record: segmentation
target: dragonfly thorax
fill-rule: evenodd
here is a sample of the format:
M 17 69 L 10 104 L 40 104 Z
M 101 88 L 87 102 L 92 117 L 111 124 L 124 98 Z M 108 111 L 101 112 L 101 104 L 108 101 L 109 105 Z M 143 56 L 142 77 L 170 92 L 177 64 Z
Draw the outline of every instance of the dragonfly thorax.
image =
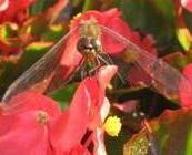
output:
M 90 38 L 80 38 L 77 45 L 77 48 L 79 51 L 80 52 L 84 55 L 84 54 L 89 53 L 96 52 L 96 53 L 100 51 L 101 47 L 101 44 L 99 40 L 98 39 Z

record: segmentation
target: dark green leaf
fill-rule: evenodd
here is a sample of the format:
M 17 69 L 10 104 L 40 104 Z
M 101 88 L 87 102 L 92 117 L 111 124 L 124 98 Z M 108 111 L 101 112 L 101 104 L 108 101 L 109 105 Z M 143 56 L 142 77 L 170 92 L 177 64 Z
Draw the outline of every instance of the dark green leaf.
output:
M 52 98 L 60 103 L 60 106 L 63 108 L 61 109 L 65 109 L 70 103 L 73 95 L 76 90 L 77 86 L 77 84 L 70 84 L 63 88 L 53 92 L 53 93 L 50 94 L 51 98 Z

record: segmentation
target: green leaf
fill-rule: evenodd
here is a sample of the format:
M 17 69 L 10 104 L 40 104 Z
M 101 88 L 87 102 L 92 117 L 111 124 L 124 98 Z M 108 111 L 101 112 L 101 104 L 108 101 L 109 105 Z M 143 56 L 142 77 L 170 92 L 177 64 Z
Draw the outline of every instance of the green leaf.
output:
M 72 99 L 72 97 L 77 88 L 77 84 L 70 84 L 65 87 L 61 89 L 55 91 L 50 94 L 50 97 L 59 102 L 61 107 L 63 108 L 61 109 L 63 109 L 67 108 L 70 103 Z
M 187 110 L 179 110 L 177 111 L 167 111 L 162 114 L 159 118 L 152 121 L 151 120 L 151 125 L 153 129 L 154 135 L 157 140 L 159 148 L 160 148 L 161 154 L 166 155 L 191 155 L 192 151 L 192 140 L 191 142 L 192 136 L 192 114 L 191 110 L 185 111 Z
M 12 81 L 16 79 L 15 74 L 16 76 L 15 68 L 15 64 L 11 62 L 3 62 L 1 63 L 0 64 L 0 69 L 1 67 L 0 72 L 0 95 L 2 96 L 5 92 L 7 88 L 12 82 Z
M 18 69 L 18 74 L 19 74 L 26 70 L 34 63 L 44 55 L 50 48 L 52 44 L 51 42 L 34 42 L 30 44 L 26 47 L 26 48 L 22 55 L 21 59 L 19 61 L 17 69 Z
M 93 1 L 91 0 L 84 0 L 84 2 L 82 12 L 85 12 L 92 9 L 93 7 Z
M 55 2 L 55 0 L 37 0 L 39 1 L 35 1 L 37 2 L 33 5 L 32 6 L 30 9 L 31 16 L 32 15 L 36 15 L 44 11 L 54 4 Z
M 127 139 L 131 136 L 128 133 L 128 131 L 122 128 L 122 129 L 118 137 L 113 137 L 106 135 L 105 136 L 105 141 L 107 152 L 110 155 L 119 155 L 123 154 L 123 145 L 126 143 Z
M 42 34 L 42 40 L 47 41 L 56 41 L 60 39 L 64 34 L 64 29 L 62 24 L 56 24 L 54 25 L 49 25 L 48 31 L 46 31 L 46 32 Z
M 188 135 L 186 147 L 186 155 L 192 155 L 192 125 L 191 125 L 189 130 Z
M 157 42 L 158 46 L 164 49 L 178 48 L 180 46 L 177 41 L 176 34 L 174 16 L 174 10 L 172 5 L 171 0 L 159 0 L 155 1 L 145 0 L 122 0 L 120 4 L 119 5 L 120 10 L 122 11 L 122 15 L 123 17 L 133 29 L 138 30 L 145 33 L 149 33 L 152 34 Z

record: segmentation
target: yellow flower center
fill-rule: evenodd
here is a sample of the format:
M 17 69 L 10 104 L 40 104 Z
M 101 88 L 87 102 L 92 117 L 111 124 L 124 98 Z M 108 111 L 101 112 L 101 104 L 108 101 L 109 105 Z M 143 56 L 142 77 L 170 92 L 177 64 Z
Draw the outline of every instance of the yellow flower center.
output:
M 122 125 L 119 117 L 117 116 L 109 116 L 107 120 L 104 125 L 104 130 L 111 136 L 118 136 L 119 132 L 120 132 L 121 128 Z

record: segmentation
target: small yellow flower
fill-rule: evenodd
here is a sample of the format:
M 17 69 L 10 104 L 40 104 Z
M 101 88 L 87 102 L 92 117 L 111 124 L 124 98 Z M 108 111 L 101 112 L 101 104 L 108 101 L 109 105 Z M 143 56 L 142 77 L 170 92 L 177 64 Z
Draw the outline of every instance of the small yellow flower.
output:
M 104 125 L 104 130 L 111 136 L 118 136 L 119 132 L 120 132 L 121 128 L 122 125 L 119 117 L 117 116 L 109 116 L 107 120 Z

